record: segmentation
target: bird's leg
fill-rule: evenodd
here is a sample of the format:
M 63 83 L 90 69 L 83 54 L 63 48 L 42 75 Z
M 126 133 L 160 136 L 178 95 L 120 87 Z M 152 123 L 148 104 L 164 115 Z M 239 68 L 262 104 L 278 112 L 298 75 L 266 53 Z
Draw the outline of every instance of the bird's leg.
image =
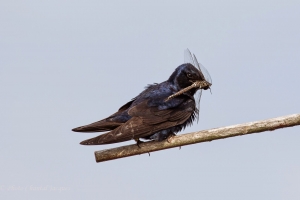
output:
M 175 136 L 176 136 L 176 134 L 172 132 L 173 133 L 169 134 L 169 136 L 167 138 L 167 142 L 170 143 L 172 138 Z
M 135 140 L 138 147 L 141 148 L 140 144 L 145 142 L 142 142 L 144 141 L 139 140 L 139 138 L 135 139 L 133 140 Z

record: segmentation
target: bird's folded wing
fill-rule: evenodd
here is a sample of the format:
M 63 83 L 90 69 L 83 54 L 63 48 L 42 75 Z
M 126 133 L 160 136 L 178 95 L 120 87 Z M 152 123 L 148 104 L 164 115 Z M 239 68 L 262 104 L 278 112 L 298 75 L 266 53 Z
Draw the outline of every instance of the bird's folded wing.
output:
M 99 132 L 108 131 L 112 130 L 116 128 L 122 124 L 124 123 L 116 122 L 107 121 L 107 119 L 106 119 L 86 125 L 82 126 L 72 129 L 72 131 L 77 132 L 88 132 L 86 133 L 93 132 Z
M 195 103 L 192 99 L 188 99 L 175 108 L 162 110 L 159 110 L 158 107 L 151 107 L 147 106 L 147 101 L 142 102 L 129 110 L 129 114 L 133 117 L 125 123 L 113 130 L 105 134 L 81 142 L 81 144 L 88 145 L 107 144 L 120 142 L 127 141 L 132 139 L 136 139 L 148 136 L 158 131 L 162 130 L 178 125 L 182 124 L 191 117 L 194 112 L 195 107 Z

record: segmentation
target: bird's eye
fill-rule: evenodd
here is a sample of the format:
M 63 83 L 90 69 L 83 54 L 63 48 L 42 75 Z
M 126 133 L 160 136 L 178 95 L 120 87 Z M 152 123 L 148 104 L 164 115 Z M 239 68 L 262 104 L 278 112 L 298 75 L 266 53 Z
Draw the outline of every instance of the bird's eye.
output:
M 187 77 L 190 78 L 194 77 L 193 76 L 191 73 L 187 73 Z

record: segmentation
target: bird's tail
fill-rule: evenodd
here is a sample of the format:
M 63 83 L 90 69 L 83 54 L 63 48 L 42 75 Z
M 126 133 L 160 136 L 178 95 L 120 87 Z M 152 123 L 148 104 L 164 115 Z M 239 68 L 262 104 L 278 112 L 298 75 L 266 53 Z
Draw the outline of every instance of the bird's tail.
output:
M 116 128 L 121 124 L 123 123 L 115 122 L 108 121 L 105 119 L 103 120 L 89 124 L 88 125 L 82 126 L 72 129 L 72 131 L 77 132 L 99 132 L 110 131 Z
M 133 139 L 130 137 L 117 137 L 119 136 L 115 134 L 115 130 L 114 130 L 107 133 L 100 135 L 96 137 L 85 140 L 81 142 L 80 143 L 80 144 L 85 145 L 96 145 L 109 144 L 122 142 L 127 141 Z

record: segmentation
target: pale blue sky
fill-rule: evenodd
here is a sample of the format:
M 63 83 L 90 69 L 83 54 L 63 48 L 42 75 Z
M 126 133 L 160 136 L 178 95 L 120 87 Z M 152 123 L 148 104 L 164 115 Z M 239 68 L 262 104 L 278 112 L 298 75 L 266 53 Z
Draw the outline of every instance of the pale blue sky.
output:
M 149 199 L 204 199 L 208 200 L 223 199 L 273 199 L 299 199 L 300 195 L 300 128 L 296 127 L 199 144 L 153 153 L 149 156 L 143 155 L 96 164 L 93 151 L 134 143 L 130 142 L 103 146 L 80 146 L 79 141 L 98 135 L 71 132 L 72 128 L 99 120 L 111 114 L 122 105 L 142 91 L 147 84 L 165 81 L 177 66 L 183 63 L 183 50 L 189 48 L 209 72 L 213 80 L 212 95 L 205 90 L 202 95 L 200 120 L 182 133 L 236 124 L 298 113 L 300 109 L 299 79 L 300 47 L 300 1 L 295 1 L 142 1 L 41 1 L 33 0 L 29 1 L 1 1 L 0 12 L 0 105 L 1 136 L 0 199 L 7 199 Z

